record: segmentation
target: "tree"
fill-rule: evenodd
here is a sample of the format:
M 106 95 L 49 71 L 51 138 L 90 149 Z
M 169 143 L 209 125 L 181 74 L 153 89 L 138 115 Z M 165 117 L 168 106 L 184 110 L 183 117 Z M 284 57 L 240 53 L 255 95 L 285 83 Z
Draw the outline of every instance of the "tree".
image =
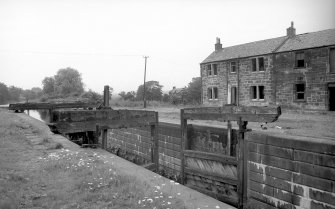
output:
M 76 70 L 68 67 L 68 68 L 58 70 L 58 71 L 54 78 L 55 80 L 55 89 L 58 94 L 65 96 L 74 93 L 80 93 L 80 94 L 84 92 L 84 88 L 81 76 L 81 74 Z
M 127 93 L 124 91 L 123 91 L 119 93 L 119 97 L 120 95 L 123 100 L 128 100 L 133 101 L 135 98 L 136 93 L 133 91 L 127 92 Z
M 169 102 L 170 101 L 170 97 L 169 94 L 164 93 L 163 96 L 162 100 L 164 101 L 162 102 Z
M 43 94 L 43 90 L 41 88 L 37 87 L 33 87 L 31 90 L 31 91 L 33 95 L 34 99 L 37 98 L 41 97 Z
M 90 89 L 88 92 L 83 93 L 81 97 L 85 99 L 86 99 L 87 102 L 97 104 L 102 104 L 103 102 L 103 95 L 99 94 L 100 93 L 95 92 Z
M 7 86 L 3 83 L 0 82 L 0 104 L 6 104 L 10 98 Z
M 126 93 L 127 92 L 123 91 L 119 93 L 119 96 L 124 100 L 125 100 L 126 94 Z
M 188 103 L 201 103 L 201 78 L 199 77 L 194 77 L 196 78 L 192 78 L 192 80 L 188 85 L 187 89 L 186 90 L 186 99 Z
M 45 77 L 42 82 L 43 89 L 43 93 L 46 94 L 50 95 L 54 93 L 55 93 L 55 78 L 53 77 Z
M 20 88 L 14 86 L 10 86 L 8 89 L 11 102 L 12 101 L 20 101 L 20 97 L 23 91 L 23 90 L 24 89 Z
M 160 101 L 162 98 L 162 85 L 160 85 L 158 81 L 149 81 L 145 83 L 146 89 L 146 94 L 145 92 L 146 98 L 146 100 L 153 101 L 153 100 Z M 138 95 L 135 97 L 139 100 L 142 100 L 143 98 L 143 85 L 140 85 L 138 88 L 136 95 Z

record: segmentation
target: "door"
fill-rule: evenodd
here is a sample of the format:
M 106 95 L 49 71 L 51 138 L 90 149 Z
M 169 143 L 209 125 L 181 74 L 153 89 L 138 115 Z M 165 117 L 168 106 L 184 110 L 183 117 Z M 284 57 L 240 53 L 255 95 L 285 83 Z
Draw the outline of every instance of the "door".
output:
M 237 88 L 234 86 L 235 87 L 231 87 L 231 104 L 232 104 L 236 105 L 237 97 Z
M 330 61 L 330 73 L 335 73 L 335 48 L 331 48 L 330 51 L 330 55 L 329 59 L 330 57 L 329 63 Z
M 334 84 L 329 84 L 328 87 L 329 105 L 329 111 L 335 111 L 335 82 Z

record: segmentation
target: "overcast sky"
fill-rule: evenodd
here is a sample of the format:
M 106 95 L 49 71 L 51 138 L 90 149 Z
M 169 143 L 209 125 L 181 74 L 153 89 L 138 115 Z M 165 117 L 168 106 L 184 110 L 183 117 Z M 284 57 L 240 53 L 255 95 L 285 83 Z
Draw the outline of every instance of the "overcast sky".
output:
M 114 88 L 115 92 L 136 90 L 139 85 L 143 84 L 144 64 L 143 54 L 149 56 L 147 66 L 147 80 L 158 80 L 165 91 L 170 90 L 173 86 L 184 87 L 190 82 L 192 78 L 200 76 L 200 63 L 214 50 L 215 38 L 219 36 L 224 47 L 287 35 L 286 30 L 292 20 L 298 34 L 335 28 L 335 0 L 192 0 L 51 0 L 0 0 L 0 81 L 8 86 L 12 85 L 26 89 L 34 87 L 42 87 L 41 81 L 46 77 L 55 75 L 59 69 L 69 67 L 76 68 L 81 74 L 86 88 L 102 93 L 104 85 L 109 85 Z

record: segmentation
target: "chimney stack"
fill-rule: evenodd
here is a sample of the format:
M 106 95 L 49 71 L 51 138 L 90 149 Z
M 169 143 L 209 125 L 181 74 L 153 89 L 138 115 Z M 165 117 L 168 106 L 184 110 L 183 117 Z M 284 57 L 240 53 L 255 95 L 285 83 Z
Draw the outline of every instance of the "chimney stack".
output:
M 292 20 L 291 25 L 291 27 L 287 28 L 287 36 L 290 38 L 294 37 L 296 34 L 296 29 L 294 27 L 294 23 Z
M 220 38 L 217 37 L 216 39 L 215 50 L 216 51 L 223 49 L 222 48 L 222 44 L 220 42 Z

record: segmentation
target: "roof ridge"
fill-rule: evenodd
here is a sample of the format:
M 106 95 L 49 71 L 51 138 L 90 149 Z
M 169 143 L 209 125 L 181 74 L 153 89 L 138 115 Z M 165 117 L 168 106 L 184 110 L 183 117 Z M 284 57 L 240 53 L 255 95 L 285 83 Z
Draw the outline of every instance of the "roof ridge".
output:
M 256 41 L 247 42 L 247 43 L 238 44 L 226 47 L 223 47 L 223 49 L 226 48 L 234 47 L 243 45 L 250 44 L 258 42 L 271 40 L 273 39 L 277 39 L 285 37 L 286 37 L 288 36 L 278 36 L 280 37 L 269 38 Z M 321 32 L 329 30 L 335 30 L 335 28 L 329 28 L 331 29 L 327 29 L 318 31 L 308 32 L 294 35 L 297 36 L 309 34 Z M 286 40 L 290 38 L 288 38 L 287 38 L 283 41 L 285 42 L 288 41 Z M 276 50 L 278 50 L 277 48 Z
M 291 37 L 287 37 L 284 41 L 283 39 L 283 42 L 278 45 L 278 46 L 271 52 L 274 53 L 282 47 L 290 38 Z

